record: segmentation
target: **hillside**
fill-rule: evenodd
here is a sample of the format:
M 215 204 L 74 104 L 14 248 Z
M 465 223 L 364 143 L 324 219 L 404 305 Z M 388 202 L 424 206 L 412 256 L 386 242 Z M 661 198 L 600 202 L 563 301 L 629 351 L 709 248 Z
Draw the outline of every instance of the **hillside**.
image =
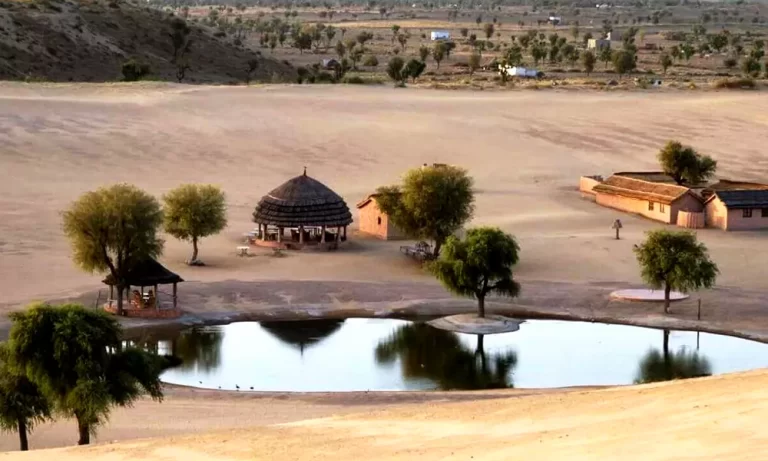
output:
M 59 81 L 116 81 L 122 78 L 121 65 L 129 59 L 134 58 L 150 66 L 150 79 L 175 81 L 175 67 L 173 63 L 173 47 L 169 36 L 171 16 L 163 12 L 121 1 L 83 0 L 24 0 L 0 2 L 0 79 Z M 293 80 L 293 69 L 284 63 L 262 56 L 256 51 L 237 47 L 212 35 L 212 31 L 190 23 L 190 39 L 192 43 L 188 57 L 190 66 L 185 83 L 232 83 L 245 81 L 249 60 L 258 59 L 260 64 L 251 77 L 256 81 Z

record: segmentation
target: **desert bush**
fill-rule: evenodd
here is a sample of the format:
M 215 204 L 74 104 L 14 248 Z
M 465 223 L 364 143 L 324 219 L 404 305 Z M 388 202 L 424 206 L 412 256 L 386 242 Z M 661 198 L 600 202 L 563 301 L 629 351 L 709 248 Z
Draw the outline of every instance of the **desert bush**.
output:
M 718 79 L 713 83 L 713 87 L 717 89 L 753 89 L 757 86 L 754 80 L 750 78 L 725 78 L 723 79 Z
M 323 71 L 318 73 L 317 73 L 315 77 L 315 83 L 334 83 L 335 81 L 334 77 L 331 73 Z
M 139 81 L 150 73 L 150 66 L 146 63 L 140 62 L 134 59 L 130 59 L 121 65 L 121 71 L 123 76 L 123 80 L 127 82 Z
M 365 84 L 366 82 L 364 79 L 358 76 L 346 76 L 342 81 L 342 83 L 349 84 Z

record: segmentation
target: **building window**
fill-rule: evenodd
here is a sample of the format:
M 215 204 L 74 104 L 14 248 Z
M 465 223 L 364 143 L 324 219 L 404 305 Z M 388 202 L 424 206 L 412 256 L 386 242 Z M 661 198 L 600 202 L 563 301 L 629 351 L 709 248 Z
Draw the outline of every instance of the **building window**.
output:
M 751 218 L 752 216 L 752 209 L 743 209 L 743 217 L 746 218 Z
M 649 211 L 653 211 L 654 209 L 654 202 L 649 201 L 648 204 L 648 209 Z
M 761 217 L 765 218 L 768 217 L 768 208 L 765 208 L 761 209 Z
M 381 225 L 382 221 L 381 217 L 379 215 L 378 220 L 378 225 Z
M 659 211 L 662 213 L 666 212 L 665 211 L 665 205 L 663 204 L 659 204 Z

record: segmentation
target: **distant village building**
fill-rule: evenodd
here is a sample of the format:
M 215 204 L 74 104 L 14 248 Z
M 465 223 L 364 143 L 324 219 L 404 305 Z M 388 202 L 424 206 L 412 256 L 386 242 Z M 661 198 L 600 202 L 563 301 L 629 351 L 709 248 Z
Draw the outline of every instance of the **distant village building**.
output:
M 448 40 L 450 39 L 450 35 L 449 31 L 445 31 L 444 30 L 440 31 L 432 31 L 430 36 L 432 41 L 443 40 Z
M 506 75 L 510 77 L 529 78 L 536 78 L 538 75 L 538 70 L 534 69 L 517 66 L 508 66 L 499 65 L 499 71 L 502 73 L 506 73 Z
M 621 41 L 621 33 L 617 31 L 612 31 L 607 33 L 605 38 L 595 39 L 589 39 L 587 43 L 587 49 L 601 50 L 605 48 L 611 48 L 614 41 Z
M 697 184 L 689 187 L 677 185 L 671 177 L 661 172 L 619 172 L 604 180 L 599 176 L 581 176 L 579 183 L 579 189 L 583 196 L 593 200 L 600 205 L 644 216 L 651 219 L 688 228 L 698 228 L 709 227 L 727 230 L 747 230 L 768 229 L 768 184 L 734 181 L 723 179 L 713 184 Z
M 548 21 L 550 24 L 554 25 L 558 25 L 562 22 L 562 18 L 558 16 L 549 16 Z
M 677 224 L 679 211 L 694 212 L 702 212 L 704 207 L 701 198 L 690 189 L 686 187 L 664 182 L 656 182 L 652 179 L 667 176 L 662 173 L 616 173 L 592 188 L 596 203 L 608 207 L 644 216 L 648 218 L 670 224 Z
M 745 230 L 768 229 L 768 185 L 760 184 L 722 180 L 704 191 L 706 197 L 705 206 L 706 223 L 708 227 L 713 227 L 725 230 Z
M 359 211 L 359 228 L 360 232 L 374 236 L 384 240 L 392 240 L 405 238 L 405 234 L 401 231 L 391 222 L 389 218 L 379 207 L 376 199 L 378 194 L 371 194 L 356 205 Z

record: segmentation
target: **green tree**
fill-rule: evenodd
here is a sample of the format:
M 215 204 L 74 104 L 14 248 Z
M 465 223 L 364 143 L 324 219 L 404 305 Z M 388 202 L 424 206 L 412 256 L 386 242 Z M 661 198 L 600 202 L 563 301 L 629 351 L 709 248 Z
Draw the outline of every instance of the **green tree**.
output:
M 134 265 L 148 258 L 155 258 L 161 254 L 164 243 L 157 234 L 163 220 L 162 212 L 156 199 L 134 186 L 123 184 L 103 188 L 84 194 L 63 213 L 63 229 L 72 246 L 74 263 L 87 272 L 109 272 L 116 282 L 118 314 L 122 314 L 123 292 L 126 286 L 125 277 Z
M 747 57 L 742 60 L 741 70 L 745 76 L 754 78 L 758 76 L 761 69 L 760 62 L 753 57 Z
M 705 181 L 715 174 L 717 166 L 717 162 L 708 156 L 703 156 L 697 153 L 692 147 L 683 145 L 677 141 L 669 141 L 658 154 L 657 158 L 664 172 L 673 178 L 677 184 L 689 184 L 694 185 Z
M 596 56 L 592 51 L 586 50 L 582 52 L 581 57 L 582 63 L 584 67 L 585 71 L 588 76 L 594 71 L 596 60 Z
M 304 50 L 310 50 L 313 42 L 312 35 L 306 32 L 300 32 L 294 39 L 294 47 L 299 49 L 302 55 Z M 270 35 L 270 46 L 272 49 L 272 39 L 275 35 Z
M 193 43 L 190 37 L 191 30 L 187 23 L 184 19 L 176 17 L 170 21 L 170 31 L 168 34 L 171 40 L 173 48 L 173 62 L 176 67 L 176 77 L 179 83 L 183 81 L 186 75 L 186 71 L 190 69 L 188 58 L 188 54 Z
M 405 50 L 408 38 L 405 34 L 399 34 L 397 37 L 398 42 L 401 46 L 401 48 L 404 52 Z
M 606 70 L 608 66 L 608 64 L 612 61 L 613 57 L 613 54 L 610 47 L 609 46 L 605 46 L 600 49 L 599 54 L 599 59 L 605 64 Z
M 657 230 L 648 232 L 646 240 L 640 245 L 635 246 L 634 251 L 641 268 L 641 278 L 654 289 L 664 289 L 664 312 L 669 314 L 670 298 L 671 289 L 686 292 L 704 287 L 709 288 L 713 286 L 719 271 L 715 263 L 711 261 L 706 246 L 698 242 L 694 233 L 687 231 L 678 231 Z
M 573 66 L 579 58 L 579 55 L 574 45 L 570 44 L 565 44 L 560 50 L 560 56 L 568 62 L 570 66 Z
M 487 39 L 490 40 L 491 36 L 492 37 L 495 30 L 494 24 L 490 23 L 486 23 L 483 28 L 485 34 Z
M 403 71 L 405 64 L 404 60 L 400 56 L 396 56 L 391 58 L 387 66 L 387 75 L 395 82 L 395 86 L 404 86 L 406 80 L 408 76 Z
M 70 304 L 59 306 L 41 304 L 11 315 L 13 321 L 8 344 L 8 349 L 11 365 L 25 374 L 42 392 L 63 416 L 76 418 L 79 435 L 78 445 L 87 444 L 99 425 L 105 422 L 113 406 L 130 406 L 133 401 L 145 393 L 160 401 L 163 395 L 159 375 L 168 363 L 167 359 L 133 348 L 122 349 L 120 325 L 115 318 L 99 310 L 87 309 L 80 305 Z
M 514 238 L 497 228 L 483 227 L 468 230 L 465 240 L 460 240 L 453 236 L 449 237 L 439 258 L 430 264 L 429 269 L 448 290 L 458 295 L 478 299 L 478 317 L 485 317 L 485 298 L 490 293 L 511 297 L 517 296 L 520 288 L 518 283 L 513 280 L 512 268 L 519 260 L 519 248 Z
M 357 63 L 361 61 L 364 53 L 364 46 L 355 46 L 349 49 L 349 58 L 353 64 L 353 69 L 357 70 Z
M 150 65 L 132 58 L 122 64 L 121 68 L 121 72 L 123 76 L 123 80 L 127 82 L 139 81 L 150 73 Z
M 426 59 L 430 56 L 431 52 L 428 46 L 422 45 L 419 49 L 419 55 L 422 62 L 426 62 Z
M 476 70 L 480 67 L 481 58 L 479 54 L 477 53 L 473 53 L 469 56 L 468 63 L 468 67 L 470 75 L 471 76 L 473 75 Z
M 344 44 L 340 39 L 336 44 L 335 46 L 335 50 L 340 59 L 344 58 L 346 54 L 346 48 Z
M 437 64 L 437 68 L 439 69 L 440 63 L 443 59 L 445 55 L 446 51 L 446 45 L 442 42 L 436 43 L 432 52 L 432 56 Z
M 662 53 L 660 56 L 660 64 L 662 67 L 664 75 L 666 75 L 667 71 L 668 68 L 673 65 L 673 61 L 670 56 L 666 53 Z
M 456 166 L 426 166 L 408 171 L 401 186 L 381 187 L 377 189 L 379 206 L 390 218 L 394 224 L 412 237 L 431 240 L 435 242 L 433 256 L 439 256 L 441 247 L 446 239 L 462 227 L 472 216 L 474 208 L 473 180 L 467 175 L 467 171 Z
M 164 210 L 164 228 L 167 233 L 181 240 L 191 241 L 193 248 L 192 258 L 187 263 L 193 265 L 203 264 L 198 260 L 198 243 L 201 238 L 216 234 L 225 228 L 227 223 L 226 212 L 225 195 L 218 187 L 210 185 L 186 184 L 173 189 L 163 197 L 165 205 Z
M 507 51 L 504 55 L 503 61 L 505 61 L 504 64 L 511 66 L 520 66 L 523 62 L 523 54 L 521 48 L 516 45 L 512 45 Z
M 376 56 L 372 54 L 370 54 L 364 59 L 363 64 L 365 66 L 371 67 L 375 67 L 378 66 L 379 62 Z
M 416 79 L 422 74 L 426 66 L 424 62 L 416 59 L 412 59 L 408 61 L 403 69 L 403 73 L 405 78 L 411 78 L 415 84 Z
M 396 25 L 392 25 L 391 29 L 393 34 L 391 40 L 393 44 L 398 35 L 401 27 L 399 25 L 395 24 Z
M 461 28 L 460 31 L 461 36 L 465 38 L 468 36 L 468 28 Z
M 613 58 L 613 65 L 616 72 L 621 76 L 632 71 L 635 67 L 635 54 L 625 50 L 621 50 L 614 53 Z
M 373 39 L 373 35 L 371 32 L 365 31 L 361 31 L 356 37 L 357 42 L 359 43 L 361 47 L 364 47 L 366 42 L 372 39 Z
M 8 362 L 8 351 L 6 344 L 0 344 L 0 429 L 10 432 L 18 432 L 21 452 L 29 450 L 28 433 L 32 431 L 37 424 L 51 418 L 51 410 L 50 403 L 37 386 L 24 375 L 11 367 Z

